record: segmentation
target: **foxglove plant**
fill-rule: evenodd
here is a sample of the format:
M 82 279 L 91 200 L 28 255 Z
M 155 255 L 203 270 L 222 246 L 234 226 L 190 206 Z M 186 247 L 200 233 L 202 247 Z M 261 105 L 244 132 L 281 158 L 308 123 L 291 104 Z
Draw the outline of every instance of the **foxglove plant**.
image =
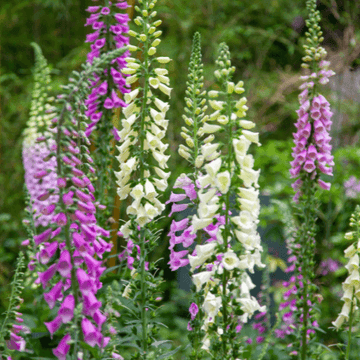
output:
M 21 297 L 23 286 L 23 279 L 25 264 L 24 254 L 20 251 L 18 258 L 14 276 L 11 285 L 12 285 L 8 308 L 5 314 L 5 318 L 0 329 L 0 360 L 6 359 L 11 360 L 10 354 L 11 350 L 24 351 L 25 349 L 26 343 L 20 332 L 24 331 L 24 326 L 20 324 L 23 322 L 22 315 L 18 310 L 20 309 L 20 304 L 24 301 Z
M 295 239 L 296 245 L 294 254 L 297 260 L 295 277 L 301 275 L 302 287 L 297 286 L 298 306 L 297 319 L 300 331 L 294 344 L 294 349 L 291 354 L 305 360 L 310 354 L 309 338 L 314 338 L 314 334 L 307 331 L 313 327 L 309 322 L 312 312 L 316 288 L 313 283 L 314 273 L 314 262 L 313 258 L 315 246 L 317 201 L 315 195 L 318 186 L 326 190 L 330 190 L 330 183 L 325 182 L 320 178 L 320 174 L 332 175 L 332 169 L 334 165 L 330 142 L 331 138 L 329 132 L 332 124 L 331 119 L 332 114 L 329 103 L 320 92 L 320 85 L 328 83 L 330 76 L 334 75 L 334 71 L 328 70 L 329 62 L 324 60 L 327 52 L 320 45 L 323 40 L 321 29 L 319 25 L 320 15 L 316 8 L 316 0 L 307 0 L 307 7 L 309 14 L 309 19 L 305 22 L 309 30 L 306 34 L 307 45 L 304 45 L 306 55 L 303 59 L 304 62 L 302 66 L 310 71 L 310 75 L 300 77 L 305 82 L 299 87 L 302 91 L 299 97 L 300 107 L 297 112 L 299 121 L 295 124 L 297 131 L 294 135 L 293 160 L 291 164 L 290 176 L 297 179 L 292 186 L 296 192 L 293 200 L 298 203 L 299 223 L 298 229 Z
M 175 183 L 174 189 L 181 189 L 182 193 L 171 193 L 170 199 L 165 203 L 172 203 L 170 216 L 174 213 L 183 211 L 189 207 L 197 209 L 199 202 L 199 188 L 198 178 L 202 173 L 204 164 L 212 160 L 220 154 L 216 152 L 217 146 L 212 146 L 211 141 L 215 138 L 213 134 L 209 134 L 203 129 L 210 125 L 207 123 L 209 116 L 204 114 L 207 109 L 206 100 L 206 91 L 201 90 L 204 86 L 203 69 L 201 58 L 201 39 L 199 33 L 195 33 L 189 68 L 186 95 L 186 105 L 183 117 L 186 125 L 182 127 L 181 135 L 187 144 L 179 146 L 179 154 L 189 162 L 191 170 L 189 176 L 182 173 Z M 188 254 L 190 250 L 175 251 L 176 245 L 181 244 L 184 248 L 188 248 L 195 242 L 200 245 L 204 236 L 210 239 L 216 237 L 217 226 L 211 224 L 205 228 L 203 233 L 192 234 L 193 229 L 191 217 L 178 221 L 173 220 L 168 236 L 170 237 L 170 259 L 169 264 L 172 272 L 189 264 Z M 199 292 L 195 291 L 195 296 L 189 309 L 191 320 L 188 325 L 189 337 L 192 344 L 190 359 L 198 359 L 202 358 L 201 341 L 205 334 L 201 328 L 204 321 L 204 312 L 201 306 L 205 300 Z M 178 203 L 186 199 L 188 203 Z
M 52 88 L 50 76 L 50 70 L 40 48 L 36 43 L 31 43 L 35 51 L 34 89 L 33 88 L 30 113 L 30 117 L 27 123 L 27 127 L 24 131 L 24 137 L 22 154 L 25 173 L 25 183 L 31 198 L 31 209 L 34 213 L 35 226 L 47 226 L 51 221 L 51 215 L 46 214 L 45 208 L 50 204 L 58 201 L 57 187 L 56 182 L 56 159 L 52 157 L 49 161 L 45 162 L 43 159 L 49 155 L 52 147 L 55 143 L 53 135 L 48 129 L 51 125 L 51 120 L 54 116 L 54 106 L 50 104 L 53 102 L 54 98 L 48 95 Z M 38 199 L 46 190 L 51 188 L 55 189 L 54 193 L 50 195 L 48 199 L 42 202 Z
M 360 300 L 360 274 L 359 270 L 360 264 L 359 265 L 360 245 L 360 206 L 357 206 L 350 220 L 350 225 L 354 230 L 345 234 L 345 239 L 353 241 L 355 242 L 344 251 L 345 257 L 349 259 L 348 264 L 344 267 L 348 270 L 349 275 L 342 284 L 344 294 L 341 299 L 344 303 L 341 312 L 333 324 L 338 331 L 343 327 L 344 320 L 350 324 L 347 332 L 348 336 L 345 356 L 345 360 L 350 360 L 350 353 L 355 311 L 358 310 L 358 304 Z
M 94 193 L 95 189 L 90 179 L 96 172 L 92 165 L 93 161 L 88 150 L 89 141 L 83 130 L 87 125 L 87 117 L 81 113 L 85 110 L 84 102 L 89 91 L 88 80 L 94 72 L 98 74 L 113 59 L 122 54 L 126 49 L 120 49 L 94 60 L 92 65 L 84 65 L 82 73 L 75 73 L 68 86 L 64 87 L 65 94 L 58 97 L 62 105 L 56 117 L 51 120 L 56 126 L 48 130 L 56 134 L 56 143 L 53 148 L 57 153 L 52 152 L 44 161 L 49 161 L 54 156 L 56 160 L 57 182 L 60 200 L 45 207 L 45 213 L 52 216 L 52 224 L 44 231 L 33 237 L 35 245 L 40 248 L 36 256 L 39 262 L 49 267 L 44 271 L 38 273 L 38 281 L 45 289 L 51 286 L 50 290 L 43 295 L 51 310 L 58 306 L 57 315 L 52 321 L 44 323 L 52 335 L 64 325 L 65 335 L 53 352 L 58 359 L 64 359 L 72 352 L 75 357 L 79 349 L 79 341 L 81 340 L 93 347 L 97 344 L 102 350 L 107 344 L 110 338 L 102 336 L 102 325 L 107 319 L 100 310 L 101 302 L 96 299 L 96 293 L 101 287 L 100 276 L 105 269 L 102 265 L 102 253 L 110 251 L 111 247 L 102 237 L 108 237 L 110 233 L 96 224 L 96 214 L 97 208 L 101 209 L 101 204 L 95 201 Z M 48 189 L 40 195 L 39 200 L 46 200 L 56 189 Z M 70 341 L 74 344 L 71 352 Z
M 129 220 L 121 226 L 120 231 L 128 243 L 128 264 L 133 269 L 132 278 L 126 288 L 124 294 L 125 298 L 130 296 L 136 305 L 138 321 L 132 322 L 130 326 L 134 328 L 134 334 L 137 335 L 137 328 L 141 326 L 141 334 L 134 345 L 141 350 L 138 354 L 134 354 L 132 358 L 149 359 L 149 346 L 154 343 L 158 325 L 154 321 L 156 305 L 154 294 L 159 291 L 158 287 L 161 281 L 151 273 L 155 270 L 155 264 L 149 264 L 149 256 L 156 246 L 157 233 L 158 229 L 154 219 L 160 215 L 166 206 L 157 197 L 167 189 L 167 180 L 170 175 L 166 170 L 169 156 L 164 154 L 168 146 L 162 142 L 166 132 L 169 120 L 165 119 L 169 105 L 152 92 L 159 90 L 170 98 L 171 89 L 169 85 L 168 71 L 157 64 L 166 64 L 171 60 L 167 57 L 154 57 L 161 41 L 159 37 L 162 32 L 155 29 L 161 24 L 161 20 L 155 20 L 156 13 L 153 9 L 157 0 L 140 0 L 135 9 L 139 14 L 135 19 L 135 23 L 139 28 L 139 32 L 129 31 L 129 35 L 133 37 L 138 42 L 140 46 L 128 45 L 131 52 L 140 52 L 143 61 L 129 56 L 125 59 L 129 66 L 121 71 L 130 76 L 125 80 L 128 85 L 133 84 L 139 80 L 140 86 L 124 96 L 128 107 L 123 108 L 122 130 L 118 133 L 120 138 L 118 161 L 121 169 L 115 173 L 118 186 L 117 191 L 121 201 L 130 195 L 132 202 L 127 209 Z
M 225 133 L 225 142 L 211 145 L 212 160 L 204 166 L 205 173 L 197 179 L 200 187 L 197 214 L 192 217 L 192 230 L 189 235 L 195 234 L 200 230 L 210 230 L 211 224 L 216 230 L 205 243 L 196 245 L 194 252 L 188 257 L 192 272 L 196 272 L 192 277 L 197 289 L 204 301 L 201 305 L 205 319 L 202 328 L 205 332 L 202 349 L 225 359 L 237 359 L 241 353 L 241 344 L 236 339 L 241 323 L 246 323 L 256 310 L 264 311 L 264 307 L 260 307 L 255 298 L 250 296 L 250 289 L 254 287 L 246 270 L 253 272 L 255 264 L 263 268 L 260 256 L 262 249 L 259 236 L 256 231 L 257 218 L 259 213 L 258 187 L 257 180 L 260 172 L 253 170 L 253 158 L 247 152 L 251 142 L 259 144 L 258 133 L 247 131 L 255 126 L 253 122 L 242 119 L 246 113 L 246 97 L 237 101 L 233 99 L 233 92 L 240 94 L 244 91 L 242 81 L 236 85 L 231 81 L 235 68 L 231 66 L 229 49 L 225 44 L 221 44 L 219 57 L 216 63 L 218 68 L 215 72 L 221 91 L 210 91 L 209 95 L 214 98 L 223 97 L 225 101 L 217 100 L 210 100 L 210 105 L 216 111 L 208 118 L 219 123 L 215 125 L 206 124 L 200 129 L 200 133 L 212 134 L 221 131 Z M 237 239 L 240 243 L 231 248 L 233 239 Z M 234 205 L 230 201 L 234 196 L 238 200 Z M 231 216 L 234 211 L 240 211 L 239 215 Z
M 127 106 L 122 98 L 124 94 L 128 93 L 132 90 L 126 82 L 126 76 L 121 71 L 126 65 L 125 58 L 130 55 L 129 51 L 125 51 L 122 55 L 108 63 L 103 72 L 104 73 L 93 74 L 94 79 L 91 83 L 91 91 L 85 103 L 87 106 L 85 113 L 91 120 L 87 127 L 85 133 L 88 137 L 96 128 L 98 134 L 93 142 L 96 150 L 94 154 L 94 159 L 98 169 L 99 169 L 96 190 L 96 196 L 101 203 L 108 207 L 113 198 L 109 192 L 114 188 L 114 182 L 111 170 L 114 148 L 113 136 L 118 142 L 118 131 L 113 123 L 113 116 L 115 109 L 120 109 Z M 128 45 L 129 39 L 127 36 L 129 29 L 128 25 L 129 17 L 127 13 L 121 13 L 129 7 L 126 1 L 121 0 L 117 0 L 113 2 L 106 0 L 103 5 L 89 6 L 87 9 L 91 16 L 87 19 L 85 26 L 91 26 L 94 32 L 88 34 L 85 41 L 91 44 L 91 51 L 88 53 L 87 60 L 91 64 L 94 59 L 112 50 L 122 48 Z M 111 215 L 109 208 L 102 217 L 107 218 Z

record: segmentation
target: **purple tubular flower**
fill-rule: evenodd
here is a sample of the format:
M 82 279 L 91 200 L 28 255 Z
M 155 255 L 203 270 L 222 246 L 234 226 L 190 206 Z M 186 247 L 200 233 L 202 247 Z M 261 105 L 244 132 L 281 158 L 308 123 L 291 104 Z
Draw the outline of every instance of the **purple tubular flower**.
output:
M 44 298 L 45 300 L 48 304 L 50 309 L 52 309 L 55 305 L 57 300 L 62 297 L 62 295 L 61 291 L 63 287 L 63 285 L 62 281 L 59 281 L 48 293 L 44 293 Z
M 53 350 L 53 354 L 57 357 L 58 360 L 66 360 L 67 353 L 68 353 L 70 349 L 70 345 L 68 343 L 70 342 L 71 338 L 70 334 L 66 334 L 59 343 L 59 345 Z
M 39 257 L 40 263 L 45 264 L 47 264 L 55 253 L 58 247 L 58 243 L 56 241 L 52 243 L 47 245 L 46 248 L 42 249 L 40 252 Z
M 50 322 L 46 322 L 44 323 L 51 335 L 51 339 L 53 335 L 58 329 L 59 329 L 62 324 L 62 318 L 58 315 L 54 320 Z
M 81 325 L 84 337 L 84 341 L 92 347 L 94 347 L 97 343 L 100 347 L 101 335 L 99 332 L 91 322 L 91 321 L 86 318 L 83 318 Z
M 44 290 L 49 281 L 54 275 L 57 269 L 57 264 L 52 264 L 48 269 L 41 273 L 38 273 L 40 281 L 42 283 Z
M 59 308 L 58 316 L 60 316 L 62 323 L 68 323 L 73 318 L 75 305 L 75 300 L 73 295 L 71 294 L 66 297 L 61 305 L 60 310 Z
M 199 309 L 196 303 L 192 303 L 190 306 L 189 311 L 191 315 L 191 320 L 194 320 L 199 310 Z
M 65 277 L 69 277 L 71 272 L 72 267 L 70 254 L 68 250 L 63 250 L 61 253 L 58 263 L 57 271 L 61 274 L 61 276 Z
M 51 229 L 47 229 L 42 233 L 38 235 L 34 236 L 34 241 L 36 245 L 38 245 L 50 239 L 50 238 L 52 231 Z

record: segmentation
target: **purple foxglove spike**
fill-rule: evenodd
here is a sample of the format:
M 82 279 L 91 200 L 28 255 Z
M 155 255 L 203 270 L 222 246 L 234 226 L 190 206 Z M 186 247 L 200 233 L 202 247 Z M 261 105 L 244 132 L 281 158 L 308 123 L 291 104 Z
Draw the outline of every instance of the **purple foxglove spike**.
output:
M 60 316 L 62 323 L 67 323 L 72 320 L 74 314 L 75 302 L 74 296 L 71 294 L 66 297 L 61 305 L 59 310 L 58 312 L 58 316 Z
M 62 320 L 60 316 L 58 315 L 53 321 L 49 322 L 44 322 L 44 323 L 51 335 L 51 339 L 52 338 L 54 333 L 59 329 L 62 324 Z
M 40 263 L 45 264 L 47 264 L 55 253 L 58 247 L 58 244 L 55 240 L 54 242 L 46 246 L 46 248 L 42 249 L 40 252 L 40 257 L 39 255 L 40 261 Z
M 100 308 L 102 304 L 101 301 L 98 301 L 93 293 L 94 292 L 90 292 L 86 295 L 84 294 L 83 296 L 84 300 L 84 304 L 83 311 L 85 315 L 93 316 L 97 309 L 98 310 Z
M 70 349 L 70 345 L 68 344 L 71 340 L 71 338 L 70 334 L 66 334 L 59 343 L 57 347 L 58 348 L 53 349 L 53 353 L 55 357 L 56 356 L 58 360 L 66 360 L 67 354 L 68 353 Z
M 106 316 L 102 314 L 100 310 L 97 310 L 94 314 L 93 318 L 97 325 L 98 325 L 99 329 L 101 329 L 102 324 L 106 321 L 107 317 Z
M 58 301 L 61 297 L 62 299 L 62 293 L 61 291 L 63 287 L 63 285 L 62 281 L 59 281 L 48 293 L 44 293 L 44 298 L 45 300 L 48 304 L 50 309 L 51 309 L 55 306 L 57 299 Z
M 48 229 L 38 235 L 34 236 L 34 241 L 36 245 L 38 245 L 50 239 L 51 233 L 52 233 L 52 229 Z
M 61 276 L 66 277 L 70 277 L 72 267 L 70 254 L 68 250 L 63 250 L 60 256 L 58 263 L 58 267 L 57 269 Z
M 78 268 L 76 273 L 79 284 L 80 291 L 81 291 L 83 295 L 88 295 L 89 293 L 92 289 L 94 285 L 94 282 L 84 270 L 80 268 Z

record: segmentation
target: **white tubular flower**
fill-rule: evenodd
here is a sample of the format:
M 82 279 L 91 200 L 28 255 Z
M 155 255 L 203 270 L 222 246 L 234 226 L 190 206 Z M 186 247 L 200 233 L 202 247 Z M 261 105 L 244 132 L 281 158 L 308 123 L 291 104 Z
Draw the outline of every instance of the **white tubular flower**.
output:
M 242 305 L 241 308 L 244 312 L 245 313 L 241 316 L 241 320 L 245 323 L 248 321 L 248 317 L 251 317 L 255 311 L 259 311 L 262 312 L 266 311 L 266 306 L 260 306 L 256 299 L 252 296 L 251 298 L 240 298 L 239 301 Z
M 143 186 L 141 184 L 137 184 L 130 193 L 130 194 L 135 200 L 139 201 L 144 195 Z
M 131 221 L 130 220 L 128 221 L 123 225 L 120 228 L 121 233 L 123 234 L 124 238 L 128 238 L 130 236 L 131 232 L 132 232 L 130 228 L 131 224 Z
M 163 169 L 167 168 L 167 162 L 170 156 L 165 155 L 157 151 L 153 151 L 152 154 L 154 158 L 158 163 L 161 169 Z
M 247 211 L 241 211 L 239 215 L 240 216 L 235 216 L 231 218 L 231 221 L 235 224 L 244 232 L 249 234 L 253 232 L 256 227 L 254 223 L 254 219 L 251 214 Z
M 152 183 L 147 179 L 145 183 L 145 196 L 149 201 L 153 201 L 154 199 L 158 194 L 155 189 Z
M 212 276 L 213 272 L 208 271 L 205 271 L 192 275 L 192 280 L 196 287 L 196 291 L 200 291 L 203 284 L 207 284 L 210 280 L 211 276 Z
M 166 112 L 168 111 L 170 107 L 168 103 L 164 102 L 157 98 L 156 98 L 154 102 L 155 106 L 162 112 Z
M 164 179 L 154 179 L 154 184 L 159 191 L 165 191 L 168 185 L 167 181 Z
M 218 173 L 216 176 L 215 183 L 217 187 L 222 194 L 226 194 L 229 190 L 230 184 L 231 183 L 230 174 L 228 171 L 223 171 L 225 172 Z
M 212 134 L 220 130 L 221 128 L 222 127 L 218 125 L 214 125 L 206 123 L 205 123 L 203 127 L 199 129 L 202 129 L 202 134 Z
M 166 75 L 168 74 L 168 70 L 166 69 L 161 68 L 157 68 L 154 70 L 157 75 Z
M 159 57 L 155 59 L 160 63 L 165 64 L 171 61 L 172 60 L 168 57 Z
M 223 265 L 226 270 L 230 271 L 239 266 L 239 260 L 235 253 L 233 251 L 229 251 L 225 253 L 223 257 L 222 262 Z
M 219 146 L 219 145 L 217 142 L 216 144 L 206 143 L 201 148 L 202 155 L 206 158 L 216 152 L 216 151 Z
M 239 139 L 240 140 L 236 139 L 233 140 L 233 144 L 236 155 L 240 156 L 244 156 L 246 155 L 248 150 L 251 143 L 251 141 L 246 138 L 244 137 L 246 136 L 241 135 Z
M 242 168 L 241 171 L 239 178 L 244 181 L 244 185 L 247 187 L 251 187 L 253 185 L 255 188 L 259 188 L 258 181 L 258 180 L 260 173 L 260 169 L 256 171 L 248 168 Z
M 215 110 L 218 110 L 219 111 L 223 109 L 224 103 L 225 102 L 214 100 L 209 100 L 209 103 L 211 107 Z
M 137 108 L 135 102 L 130 103 L 127 107 L 125 107 L 122 109 L 123 113 L 127 119 L 128 118 L 135 112 L 136 112 Z
M 222 162 L 221 158 L 217 158 L 217 159 L 212 161 L 208 164 L 205 165 L 205 169 L 207 172 L 211 177 L 214 181 L 217 174 L 220 169 Z
M 240 120 L 239 123 L 242 128 L 249 130 L 255 127 L 255 123 L 251 121 L 245 120 Z
M 151 77 L 150 76 L 149 81 L 150 86 L 151 86 L 156 89 L 159 88 L 160 82 L 158 78 L 155 78 Z
M 252 187 L 250 188 L 239 188 L 239 196 L 240 196 L 244 199 L 246 199 L 252 201 L 256 201 L 258 198 L 259 194 L 259 190 L 254 190 L 256 189 Z
M 161 83 L 159 83 L 159 90 L 163 92 L 165 95 L 169 96 L 170 99 L 171 96 L 171 90 L 173 89 Z
M 132 91 L 133 92 L 127 93 L 125 94 L 124 97 L 126 103 L 129 104 L 138 96 L 139 92 L 139 88 L 136 89 Z
M 242 132 L 246 139 L 247 139 L 253 143 L 256 143 L 259 147 L 261 144 L 259 142 L 259 133 L 255 133 L 247 130 L 243 130 Z
M 199 219 L 195 214 L 192 219 L 192 223 L 193 229 L 191 233 L 192 234 L 194 234 L 199 230 L 204 228 L 213 222 L 213 218 L 201 218 Z
M 145 212 L 147 216 L 149 216 L 150 219 L 152 219 L 158 215 L 159 215 L 159 213 L 158 209 L 149 203 L 146 203 L 144 207 Z
M 218 313 L 222 305 L 221 297 L 215 297 L 215 295 L 210 292 L 208 292 L 205 298 L 204 304 L 203 307 L 205 312 L 209 318 L 215 318 L 215 317 Z

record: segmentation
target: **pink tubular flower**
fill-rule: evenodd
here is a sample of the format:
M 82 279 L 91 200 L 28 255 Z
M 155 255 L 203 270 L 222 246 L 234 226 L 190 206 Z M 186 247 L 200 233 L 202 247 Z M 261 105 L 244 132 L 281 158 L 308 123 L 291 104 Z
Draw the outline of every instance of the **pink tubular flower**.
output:
M 194 320 L 199 310 L 199 309 L 196 303 L 192 303 L 190 306 L 189 311 L 191 315 L 191 320 Z
M 66 360 L 67 353 L 68 353 L 70 349 L 70 345 L 68 344 L 71 339 L 71 338 L 70 334 L 66 334 L 59 343 L 57 347 L 53 350 L 53 354 L 57 357 L 58 360 Z

